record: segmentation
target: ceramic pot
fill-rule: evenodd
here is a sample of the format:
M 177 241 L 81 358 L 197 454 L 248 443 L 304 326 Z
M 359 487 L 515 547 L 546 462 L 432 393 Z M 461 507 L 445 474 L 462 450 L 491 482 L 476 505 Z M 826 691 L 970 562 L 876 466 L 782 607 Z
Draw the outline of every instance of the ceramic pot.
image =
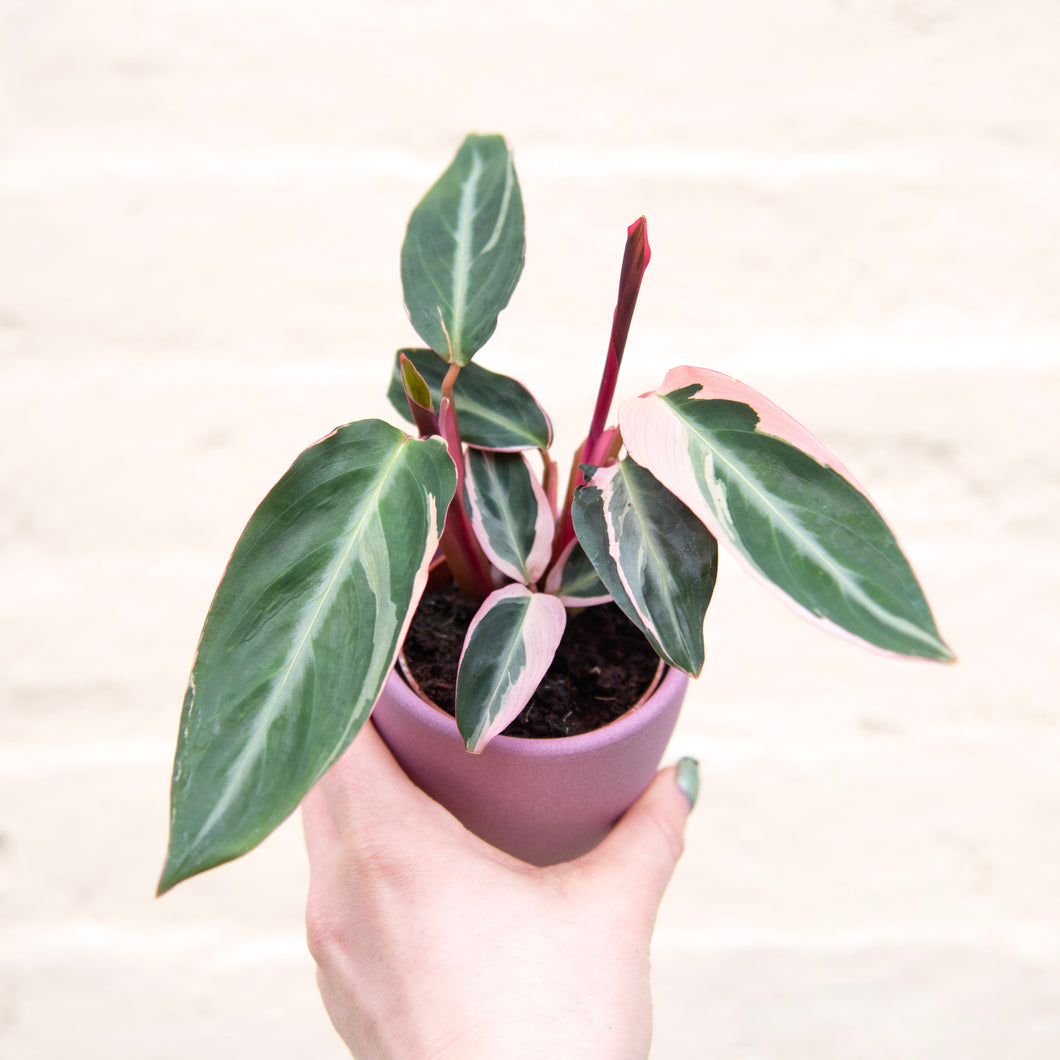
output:
M 467 753 L 453 717 L 416 694 L 397 671 L 391 674 L 373 711 L 372 719 L 388 747 L 414 782 L 453 813 L 465 826 L 493 845 L 525 861 L 542 866 L 573 859 L 595 846 L 652 780 L 674 728 L 689 679 L 680 671 L 669 669 L 650 697 L 605 727 L 586 734 L 563 738 L 535 739 L 496 736 L 478 756 Z

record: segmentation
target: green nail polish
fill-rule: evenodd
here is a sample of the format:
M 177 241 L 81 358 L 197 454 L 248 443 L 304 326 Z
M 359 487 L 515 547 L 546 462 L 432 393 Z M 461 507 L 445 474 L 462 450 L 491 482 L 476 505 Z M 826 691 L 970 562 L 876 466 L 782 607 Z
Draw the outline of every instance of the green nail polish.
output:
M 690 804 L 690 809 L 695 807 L 699 792 L 699 763 L 695 758 L 685 756 L 677 762 L 676 783 L 689 800 Z

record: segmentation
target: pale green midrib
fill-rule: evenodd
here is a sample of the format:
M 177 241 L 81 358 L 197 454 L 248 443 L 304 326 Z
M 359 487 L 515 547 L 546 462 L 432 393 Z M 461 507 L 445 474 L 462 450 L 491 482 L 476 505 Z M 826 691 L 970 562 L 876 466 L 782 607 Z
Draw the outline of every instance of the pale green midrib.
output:
M 505 170 L 505 185 L 500 208 L 491 237 L 477 256 L 482 257 L 491 251 L 497 244 L 500 238 L 510 205 L 511 194 L 514 186 L 514 166 L 509 153 Z
M 626 490 L 638 520 L 638 525 L 643 528 L 646 524 L 644 508 L 631 484 L 631 480 L 624 466 L 620 464 L 621 473 L 626 484 Z M 662 562 L 662 556 L 654 544 L 654 538 L 644 533 L 642 528 L 641 534 L 641 539 L 648 542 L 649 551 L 659 569 L 668 570 L 669 566 Z M 666 611 L 669 615 L 671 627 L 679 631 L 683 631 L 683 624 L 676 610 L 671 604 L 671 598 L 669 594 L 663 593 L 667 606 Z M 685 644 L 687 650 L 687 640 Z
M 522 549 L 522 543 L 517 533 L 517 527 L 512 519 L 514 513 L 510 504 L 502 503 L 502 520 L 516 562 L 524 581 L 528 581 L 527 559 L 533 547 L 533 541 L 529 550 L 524 553 Z M 487 455 L 486 463 L 489 480 L 495 487 L 494 496 L 502 496 L 501 483 L 496 471 L 496 460 Z M 522 469 L 526 470 L 525 462 L 521 462 Z
M 620 531 L 611 514 L 610 499 L 613 492 L 613 477 L 606 483 L 598 485 L 594 478 L 593 487 L 599 490 L 601 497 L 601 514 L 604 524 L 604 534 L 606 545 L 602 559 L 605 563 L 609 562 L 625 598 L 642 623 L 642 630 L 645 634 L 658 654 L 672 665 L 677 665 L 661 642 L 657 625 L 639 604 L 616 552 L 621 551 L 617 537 Z M 621 468 L 620 463 L 616 469 L 616 475 Z M 616 547 L 616 551 L 612 551 L 612 542 Z
M 466 399 L 462 401 L 458 400 L 458 414 L 462 412 L 466 415 L 472 414 L 481 419 L 502 427 L 507 427 L 509 432 L 517 437 L 526 438 L 535 447 L 539 445 L 536 436 L 513 420 L 487 406 L 482 405 L 475 401 Z
M 512 661 L 520 644 L 532 601 L 529 597 L 516 597 L 523 602 L 522 613 L 515 628 L 514 634 L 507 652 L 503 657 L 503 665 L 490 667 L 490 692 L 487 704 L 499 704 L 503 706 L 505 701 L 501 689 L 505 677 L 510 675 Z M 489 726 L 500 711 L 495 709 L 480 713 L 479 723 L 472 732 L 470 742 L 473 747 L 481 735 Z M 513 604 L 516 600 L 509 598 L 504 604 Z M 509 679 L 507 687 L 511 688 L 514 682 Z
M 491 470 L 490 454 L 484 452 L 473 462 L 485 465 L 479 469 L 473 469 L 466 479 L 471 493 L 472 525 L 478 535 L 485 537 L 485 541 L 480 541 L 483 548 L 498 566 L 511 566 L 522 572 L 522 581 L 526 581 L 524 563 L 511 533 L 512 527 L 505 515 L 508 506 L 501 504 L 501 515 L 497 518 L 484 501 L 501 497 L 500 489 L 480 489 L 480 475 L 485 474 L 487 487 L 497 481 Z M 498 533 L 491 533 L 491 527 L 497 527 Z M 508 533 L 501 532 L 506 528 Z
M 482 169 L 481 159 L 477 151 L 472 151 L 472 170 L 461 186 L 461 196 L 458 212 L 457 231 L 454 235 L 456 244 L 452 269 L 453 319 L 453 335 L 449 336 L 450 342 L 456 341 L 459 345 L 462 332 L 467 292 L 467 280 L 470 267 L 473 220 L 476 209 L 476 192 Z M 459 356 L 459 350 L 450 348 L 450 356 Z
M 564 580 L 557 591 L 556 596 L 573 596 L 581 589 L 589 589 L 597 587 L 603 588 L 604 592 L 608 593 L 607 587 L 602 582 L 599 575 L 590 562 L 587 569 L 583 571 L 578 577 L 569 581 Z M 590 595 L 599 595 L 597 592 Z
M 359 505 L 356 523 L 348 525 L 344 532 L 349 540 L 332 565 L 326 589 L 321 595 L 309 621 L 303 623 L 303 631 L 295 649 L 290 654 L 280 682 L 274 686 L 258 715 L 250 735 L 228 773 L 232 780 L 224 790 L 188 848 L 194 849 L 215 824 L 231 803 L 239 789 L 238 783 L 247 772 L 250 762 L 267 737 L 281 693 L 287 686 L 296 668 L 296 664 L 301 662 L 308 640 L 326 607 L 332 603 L 333 590 L 341 572 L 347 565 L 362 528 L 377 509 L 375 502 Z M 390 473 L 397 464 L 406 444 L 401 441 L 381 471 L 378 484 L 372 495 L 376 501 L 389 483 Z
M 757 506 L 768 514 L 772 512 L 776 514 L 776 522 L 787 528 L 790 537 L 809 546 L 808 551 L 833 577 L 843 593 L 861 606 L 866 611 L 897 632 L 912 635 L 913 639 L 937 648 L 941 646 L 938 638 L 906 619 L 891 612 L 868 596 L 846 566 L 836 562 L 810 538 L 797 532 L 798 524 L 785 515 L 784 510 L 770 503 L 767 494 L 755 486 L 751 477 L 741 470 L 742 465 L 727 457 L 724 452 L 711 445 L 696 423 L 681 417 L 711 456 L 727 467 L 735 478 L 745 485 L 747 493 L 758 501 Z M 770 526 L 776 525 L 771 519 Z M 751 558 L 741 546 L 742 551 Z

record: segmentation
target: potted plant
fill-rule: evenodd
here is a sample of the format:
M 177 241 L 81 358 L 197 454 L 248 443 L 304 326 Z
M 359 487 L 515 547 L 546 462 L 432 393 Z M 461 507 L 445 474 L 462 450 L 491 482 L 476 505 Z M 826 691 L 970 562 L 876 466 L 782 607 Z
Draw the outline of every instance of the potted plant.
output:
M 740 563 L 812 622 L 886 653 L 951 661 L 917 581 L 887 525 L 848 471 L 818 440 L 761 394 L 721 373 L 687 366 L 671 369 L 656 390 L 624 401 L 612 426 L 610 410 L 634 306 L 650 255 L 644 218 L 629 227 L 606 363 L 586 439 L 577 452 L 562 496 L 548 417 L 523 385 L 471 361 L 490 336 L 518 281 L 524 259 L 524 213 L 512 156 L 502 137 L 471 135 L 411 215 L 400 259 L 406 311 L 427 348 L 399 351 L 393 364 L 390 399 L 416 427 L 412 434 L 377 419 L 347 423 L 305 450 L 256 509 L 235 548 L 205 620 L 184 702 L 172 781 L 170 843 L 159 890 L 247 852 L 284 820 L 351 741 L 377 705 L 377 724 L 414 777 L 431 791 L 433 762 L 446 783 L 468 763 L 494 786 L 488 800 L 457 780 L 458 815 L 474 818 L 476 803 L 498 803 L 509 817 L 538 817 L 520 786 L 523 766 L 489 766 L 506 742 L 532 748 L 530 759 L 555 759 L 543 787 L 561 798 L 531 825 L 546 835 L 544 849 L 517 837 L 513 848 L 538 861 L 558 860 L 605 829 L 648 781 L 673 726 L 687 674 L 698 675 L 704 663 L 703 622 L 714 586 L 719 540 Z M 593 733 L 540 740 L 499 735 L 527 706 L 568 630 L 610 600 L 626 616 L 669 674 L 646 703 Z M 393 669 L 425 589 L 449 582 L 474 613 L 459 652 L 454 721 L 426 701 Z M 578 741 L 596 746 L 588 783 L 598 793 L 610 779 L 633 777 L 633 788 L 598 806 L 564 781 L 574 767 L 563 756 Z M 609 730 L 643 730 L 662 697 L 660 730 L 648 741 L 648 768 L 598 750 Z M 580 838 L 550 852 L 547 838 L 581 810 L 600 816 Z M 400 699 L 444 731 L 440 744 L 410 730 Z M 503 844 L 505 837 L 472 820 L 487 838 Z

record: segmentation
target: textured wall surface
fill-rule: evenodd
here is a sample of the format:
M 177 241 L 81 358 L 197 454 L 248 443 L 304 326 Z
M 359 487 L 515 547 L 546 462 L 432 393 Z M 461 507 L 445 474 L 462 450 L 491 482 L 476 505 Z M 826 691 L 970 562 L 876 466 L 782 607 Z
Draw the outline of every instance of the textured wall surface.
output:
M 225 559 L 250 511 L 299 450 L 342 421 L 389 413 L 382 395 L 392 350 L 415 338 L 403 315 L 396 257 L 408 211 L 468 130 L 504 132 L 516 148 L 530 232 L 525 277 L 482 362 L 521 375 L 555 416 L 562 447 L 582 433 L 605 346 L 625 225 L 645 212 L 654 250 L 624 368 L 623 395 L 647 389 L 675 362 L 719 367 L 768 392 L 842 455 L 887 512 L 924 583 L 960 665 L 948 669 L 883 660 L 807 628 L 725 562 L 707 625 L 709 666 L 690 696 L 672 751 L 700 756 L 704 790 L 655 945 L 656 1058 L 1026 1060 L 1060 1056 L 1060 262 L 1060 5 L 1053 0 L 768 0 L 747 3 L 590 0 L 281 3 L 274 0 L 0 0 L 0 1055 L 16 1059 L 343 1056 L 318 1000 L 301 924 L 306 876 L 299 832 L 291 823 L 246 859 L 152 899 L 164 848 L 169 767 L 184 684 L 202 618 Z

